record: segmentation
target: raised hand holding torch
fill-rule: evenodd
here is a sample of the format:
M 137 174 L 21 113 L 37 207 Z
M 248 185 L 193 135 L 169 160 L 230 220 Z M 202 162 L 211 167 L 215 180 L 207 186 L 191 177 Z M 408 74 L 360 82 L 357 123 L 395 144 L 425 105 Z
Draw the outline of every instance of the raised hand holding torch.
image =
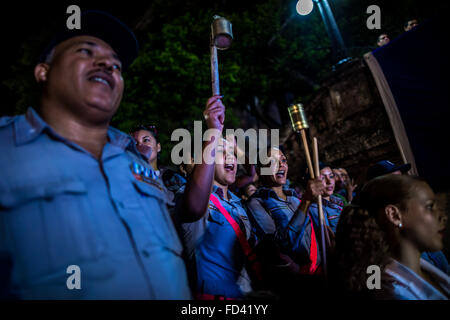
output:
M 313 161 L 312 163 L 309 149 L 305 130 L 309 128 L 309 127 L 302 103 L 301 104 L 292 104 L 288 109 L 292 125 L 295 132 L 300 134 L 303 146 L 305 151 L 305 155 L 308 167 L 309 174 L 311 179 L 319 178 L 320 176 L 318 154 L 317 140 L 318 139 L 314 138 L 314 169 L 313 166 Z M 318 203 L 319 215 L 321 235 L 321 247 L 324 274 L 326 277 L 327 271 L 326 254 L 324 216 L 322 204 L 322 197 L 320 194 L 317 199 Z M 302 205 L 302 209 L 305 214 L 308 209 L 309 205 L 306 201 Z

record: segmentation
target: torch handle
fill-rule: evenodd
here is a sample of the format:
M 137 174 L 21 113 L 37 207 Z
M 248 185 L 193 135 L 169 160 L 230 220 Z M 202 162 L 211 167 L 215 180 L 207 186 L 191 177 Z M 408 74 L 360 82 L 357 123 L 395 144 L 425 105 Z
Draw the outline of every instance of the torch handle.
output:
M 315 136 L 313 139 L 313 157 L 315 172 L 316 178 L 320 177 L 319 163 L 318 154 L 318 144 L 317 139 Z M 319 204 L 318 205 L 320 218 L 321 222 L 324 222 L 324 218 L 322 202 L 322 197 L 323 196 L 319 195 L 318 200 Z M 326 237 L 327 243 L 330 244 L 330 240 L 327 232 Z
M 323 263 L 323 267 L 325 278 L 327 275 L 326 251 L 325 240 L 325 225 L 323 209 L 322 202 L 322 197 L 320 194 L 318 197 L 318 206 L 320 222 L 321 238 L 322 257 Z M 319 163 L 318 154 L 318 146 L 317 139 L 315 136 L 313 139 L 313 157 L 314 161 L 315 173 L 316 177 L 320 177 Z M 328 238 L 328 233 L 327 236 L 327 241 L 330 242 Z
M 211 75 L 212 91 L 212 95 L 220 95 L 219 78 L 218 60 L 217 49 L 215 45 L 211 44 L 210 46 L 211 54 Z
M 305 130 L 302 130 L 300 131 L 303 145 L 305 150 L 305 154 L 307 162 L 308 168 L 310 175 L 311 179 L 314 179 L 315 177 L 310 154 L 307 140 Z

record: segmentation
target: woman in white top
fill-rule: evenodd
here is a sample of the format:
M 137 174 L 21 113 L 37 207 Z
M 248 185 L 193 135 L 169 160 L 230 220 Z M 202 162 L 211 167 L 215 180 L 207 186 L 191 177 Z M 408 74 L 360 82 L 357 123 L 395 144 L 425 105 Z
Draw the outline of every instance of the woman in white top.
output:
M 378 299 L 420 300 L 437 299 L 447 300 L 450 295 L 450 280 L 448 276 L 419 257 L 423 251 L 438 251 L 443 249 L 443 238 L 447 218 L 437 206 L 434 192 L 426 182 L 416 177 L 400 175 L 388 175 L 373 179 L 363 188 L 355 204 L 344 208 L 336 233 L 336 261 L 338 269 L 338 275 L 342 280 L 341 285 L 351 293 L 365 293 Z M 381 279 L 375 275 L 377 269 L 381 271 Z

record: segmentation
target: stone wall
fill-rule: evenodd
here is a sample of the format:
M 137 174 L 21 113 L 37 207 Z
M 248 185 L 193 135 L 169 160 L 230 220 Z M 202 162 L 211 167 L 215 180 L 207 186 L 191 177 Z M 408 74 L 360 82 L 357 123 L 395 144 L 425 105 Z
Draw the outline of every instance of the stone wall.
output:
M 310 103 L 304 105 L 310 128 L 308 134 L 311 138 L 315 136 L 318 140 L 320 160 L 334 166 L 344 167 L 359 185 L 363 184 L 367 168 L 372 164 L 383 159 L 388 159 L 396 163 L 403 163 L 385 110 L 373 79 L 368 68 L 360 58 L 344 65 L 333 73 L 325 80 L 320 89 Z M 289 155 L 290 172 L 290 179 L 294 181 L 299 178 L 299 169 L 305 163 L 304 152 L 298 144 L 298 139 L 292 130 L 290 124 L 286 124 L 281 134 L 281 138 Z

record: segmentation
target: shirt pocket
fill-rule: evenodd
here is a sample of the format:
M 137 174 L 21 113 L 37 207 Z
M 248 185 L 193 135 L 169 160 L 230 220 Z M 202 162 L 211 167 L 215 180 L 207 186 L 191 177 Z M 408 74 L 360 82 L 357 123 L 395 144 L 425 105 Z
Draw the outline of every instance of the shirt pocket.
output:
M 166 193 L 167 191 L 154 182 L 154 185 L 136 180 L 132 180 L 132 182 L 139 194 L 139 201 L 140 205 L 143 210 L 143 214 L 147 223 L 147 225 L 151 228 L 147 231 L 152 233 L 149 237 L 148 247 L 154 246 L 150 240 L 151 236 L 157 235 L 158 242 L 170 250 L 181 256 L 182 251 L 182 247 L 168 210 L 167 205 L 171 203 Z
M 240 210 L 235 208 L 232 208 L 227 211 L 233 220 L 238 224 L 240 230 L 243 232 L 248 240 L 250 236 L 251 225 L 247 215 Z M 234 229 L 228 220 L 220 211 L 213 210 L 212 211 L 210 207 L 210 211 L 208 217 L 208 222 L 217 227 L 221 226 L 222 227 L 227 228 L 227 230 L 232 230 L 233 234 L 235 234 Z M 224 229 L 218 229 L 220 232 Z
M 57 181 L 46 181 L 11 189 L 0 193 L 0 206 L 2 210 L 0 220 L 1 238 L 5 243 L 1 246 L 11 253 L 15 265 L 14 269 L 17 273 L 18 281 L 30 285 L 48 281 L 57 275 L 60 281 L 67 278 L 66 270 L 69 265 L 85 265 L 97 261 L 105 252 L 105 242 L 99 237 L 97 224 L 100 213 L 93 213 L 90 208 L 87 188 L 83 181 L 76 178 L 70 178 Z M 104 271 L 97 270 L 99 275 L 104 275 Z M 95 277 L 96 273 L 91 271 L 90 275 Z
M 210 206 L 210 209 L 208 213 L 208 222 L 209 222 L 222 226 L 227 222 L 225 218 L 221 213 L 214 210 Z

